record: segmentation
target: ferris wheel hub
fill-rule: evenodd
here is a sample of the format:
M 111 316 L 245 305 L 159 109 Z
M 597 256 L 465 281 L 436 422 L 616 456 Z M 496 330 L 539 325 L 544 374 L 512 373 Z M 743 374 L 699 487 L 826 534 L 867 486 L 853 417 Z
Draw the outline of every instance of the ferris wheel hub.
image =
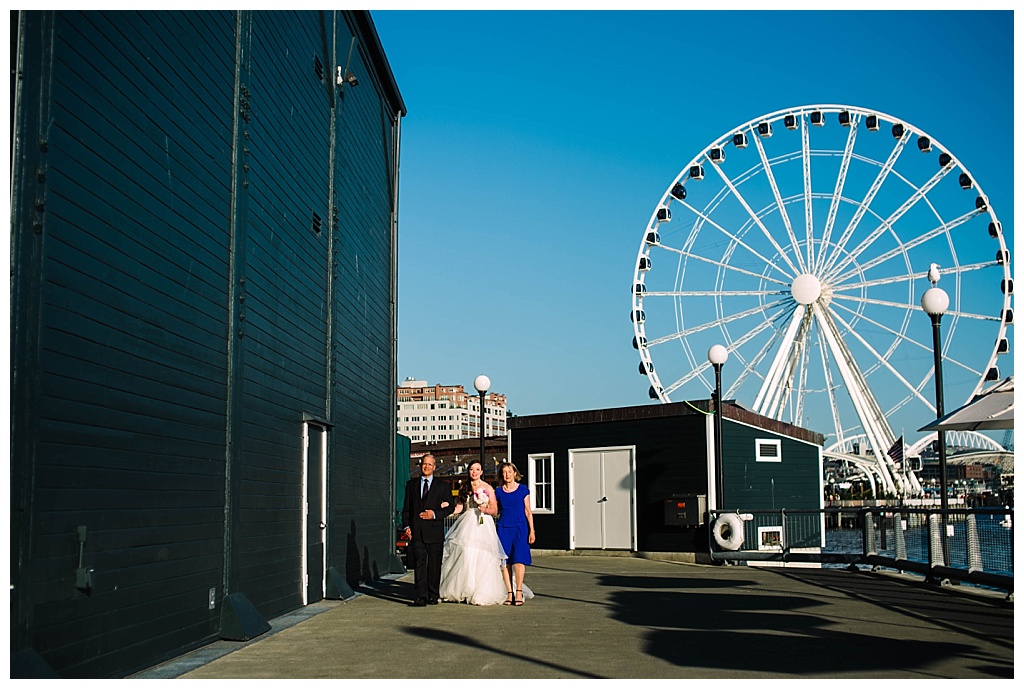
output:
M 802 305 L 808 305 L 814 303 L 821 296 L 822 288 L 820 280 L 816 276 L 806 273 L 797 277 L 793 282 L 791 288 L 792 295 L 795 301 Z

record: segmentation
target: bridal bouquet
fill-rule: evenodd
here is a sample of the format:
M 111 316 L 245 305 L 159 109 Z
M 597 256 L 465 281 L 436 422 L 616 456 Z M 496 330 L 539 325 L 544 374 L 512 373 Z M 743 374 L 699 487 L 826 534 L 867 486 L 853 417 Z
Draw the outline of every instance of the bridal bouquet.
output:
M 484 506 L 488 504 L 489 500 L 487 493 L 482 487 L 473 492 L 473 498 L 478 507 Z M 483 524 L 484 522 L 482 513 L 479 517 L 479 524 Z

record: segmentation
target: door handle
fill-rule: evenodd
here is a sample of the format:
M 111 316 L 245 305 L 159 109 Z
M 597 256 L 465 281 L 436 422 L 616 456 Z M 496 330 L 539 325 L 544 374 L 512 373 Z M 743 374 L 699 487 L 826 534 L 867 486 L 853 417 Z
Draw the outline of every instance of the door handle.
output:
M 605 496 L 598 501 L 598 503 L 607 502 L 608 498 Z
M 320 521 L 319 526 L 321 530 L 325 530 L 327 527 L 327 525 L 322 521 Z

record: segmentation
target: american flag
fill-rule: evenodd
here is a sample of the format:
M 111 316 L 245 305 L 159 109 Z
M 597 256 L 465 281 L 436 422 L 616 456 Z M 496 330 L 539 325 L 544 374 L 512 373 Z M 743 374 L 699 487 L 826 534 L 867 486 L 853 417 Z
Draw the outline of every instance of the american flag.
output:
M 904 457 L 903 436 L 901 435 L 888 450 L 887 453 L 893 461 L 896 467 L 901 467 Z

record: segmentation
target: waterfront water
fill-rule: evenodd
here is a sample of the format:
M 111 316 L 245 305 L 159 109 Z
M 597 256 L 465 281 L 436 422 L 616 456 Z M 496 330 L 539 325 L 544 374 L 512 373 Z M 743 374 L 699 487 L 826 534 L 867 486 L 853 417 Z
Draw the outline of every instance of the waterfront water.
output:
M 1001 525 L 1003 514 L 978 514 L 976 518 L 979 552 L 984 571 L 1013 576 L 1013 529 Z M 863 533 L 861 528 L 826 529 L 826 545 L 822 552 L 839 553 L 863 553 Z M 924 563 L 929 563 L 929 530 L 927 524 L 920 523 L 908 526 L 902 531 L 908 560 Z M 956 568 L 967 569 L 969 564 L 967 546 L 967 523 L 961 518 L 950 522 L 954 534 L 948 539 L 950 560 L 949 565 Z M 876 550 L 879 555 L 895 557 L 896 538 L 893 530 L 894 520 L 886 519 L 884 538 L 880 528 L 876 530 Z

